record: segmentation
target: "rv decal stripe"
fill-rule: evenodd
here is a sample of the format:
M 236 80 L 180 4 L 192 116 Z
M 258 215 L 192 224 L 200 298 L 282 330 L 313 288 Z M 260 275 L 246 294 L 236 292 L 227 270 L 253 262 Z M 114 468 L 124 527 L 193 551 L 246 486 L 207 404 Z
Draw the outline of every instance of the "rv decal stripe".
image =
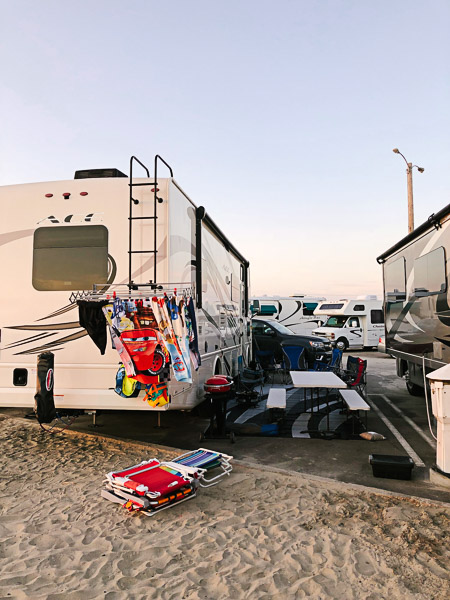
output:
M 41 353 L 42 349 L 38 349 L 36 350 L 32 350 L 25 352 L 17 353 L 15 354 L 16 356 L 21 355 L 32 355 Z M 51 351 L 54 352 L 55 352 L 59 350 L 63 350 L 64 348 L 65 347 L 53 348 L 52 346 Z
M 295 309 L 294 312 L 287 317 L 280 321 L 280 322 L 284 322 L 288 319 L 294 316 L 301 308 L 301 301 L 296 301 L 297 305 L 296 311 Z
M 44 333 L 39 335 L 26 338 L 18 342 L 12 343 L 8 345 L 7 345 L 5 349 L 9 349 L 22 345 L 29 343 L 38 341 L 43 339 L 47 337 L 56 335 L 56 331 L 55 333 Z
M 84 330 L 73 334 L 53 341 L 47 344 L 45 344 L 37 348 L 34 348 L 30 350 L 21 352 L 15 354 L 19 355 L 26 354 L 33 354 L 38 351 L 45 350 L 49 350 L 54 348 L 62 343 L 73 341 L 80 338 L 85 337 L 88 333 Z
M 54 312 L 47 316 L 40 319 L 38 319 L 38 321 L 42 321 L 51 318 L 55 316 L 58 316 L 76 308 L 77 308 L 77 304 L 76 303 L 72 303 L 72 304 L 66 306 Z
M 31 325 L 11 326 L 5 328 L 7 329 L 21 330 L 32 331 L 46 331 L 72 329 L 79 328 L 80 326 L 79 322 L 70 322 L 66 323 L 55 324 L 41 325 Z

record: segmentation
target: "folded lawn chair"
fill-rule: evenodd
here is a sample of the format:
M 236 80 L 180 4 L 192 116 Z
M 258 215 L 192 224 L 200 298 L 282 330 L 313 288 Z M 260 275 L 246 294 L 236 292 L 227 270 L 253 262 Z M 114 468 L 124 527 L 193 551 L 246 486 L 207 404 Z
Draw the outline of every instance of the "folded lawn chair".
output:
M 105 488 L 101 493 L 102 497 L 111 501 L 121 504 L 130 511 L 140 511 L 150 516 L 159 511 L 196 496 L 198 478 L 204 475 L 205 470 L 199 467 L 191 467 L 171 462 L 160 462 L 156 459 L 152 459 L 118 472 L 111 472 L 106 475 Z
M 198 482 L 201 487 L 209 487 L 218 483 L 225 476 L 230 474 L 232 470 L 231 461 L 234 457 L 203 448 L 197 450 L 188 452 L 174 459 L 173 462 L 179 464 L 189 467 L 200 468 L 206 471 L 199 475 Z M 205 475 L 216 469 L 220 469 L 221 472 L 212 477 L 207 479 Z

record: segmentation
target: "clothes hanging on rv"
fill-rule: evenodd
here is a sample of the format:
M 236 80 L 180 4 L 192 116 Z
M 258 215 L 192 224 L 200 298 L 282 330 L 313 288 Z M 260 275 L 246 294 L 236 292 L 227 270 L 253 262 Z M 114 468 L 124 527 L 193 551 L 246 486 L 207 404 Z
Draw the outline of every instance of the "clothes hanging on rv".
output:
M 154 297 L 150 300 L 124 300 L 117 298 L 103 307 L 103 311 L 110 330 L 113 345 L 118 352 L 128 377 L 136 379 L 145 384 L 158 384 L 158 377 L 170 361 L 176 381 L 192 383 L 192 379 L 188 348 L 189 342 L 185 319 L 184 305 L 178 302 L 175 296 L 171 299 L 166 296 L 162 298 Z
M 77 302 L 79 309 L 79 322 L 81 327 L 85 328 L 89 336 L 94 342 L 99 349 L 103 356 L 105 353 L 107 341 L 107 323 L 102 308 L 110 302 L 108 300 L 100 301 L 96 301 L 78 300 Z
M 191 358 L 196 371 L 198 368 L 201 364 L 201 358 L 198 345 L 198 340 L 197 325 L 194 304 L 192 297 L 188 297 L 186 305 L 186 318 L 189 325 L 189 346 Z

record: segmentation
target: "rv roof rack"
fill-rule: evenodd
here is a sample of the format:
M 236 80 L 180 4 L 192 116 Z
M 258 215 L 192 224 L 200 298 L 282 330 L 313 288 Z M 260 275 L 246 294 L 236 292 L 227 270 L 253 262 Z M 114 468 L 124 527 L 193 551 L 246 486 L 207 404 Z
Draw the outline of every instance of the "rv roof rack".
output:
M 137 284 L 131 288 L 126 284 L 115 284 L 111 285 L 105 284 L 93 284 L 92 290 L 86 290 L 73 292 L 69 299 L 72 304 L 79 300 L 96 300 L 113 299 L 117 297 L 125 298 L 140 299 L 149 298 L 150 296 L 173 295 L 182 295 L 194 297 L 195 290 L 193 284 L 186 282 L 181 282 L 161 283 L 155 284 L 151 282 L 143 284 Z

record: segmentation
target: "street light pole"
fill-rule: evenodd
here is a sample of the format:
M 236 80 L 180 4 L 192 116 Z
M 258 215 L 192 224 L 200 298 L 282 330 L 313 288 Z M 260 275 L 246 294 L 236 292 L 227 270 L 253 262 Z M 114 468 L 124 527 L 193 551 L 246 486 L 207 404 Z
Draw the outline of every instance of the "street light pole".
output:
M 414 229 L 414 219 L 413 196 L 412 168 L 412 163 L 407 163 L 407 171 L 406 169 L 407 177 L 407 183 L 408 205 L 408 233 L 411 233 Z
M 408 233 L 411 233 L 414 229 L 414 220 L 413 197 L 413 191 L 412 172 L 414 167 L 416 167 L 420 173 L 424 173 L 424 168 L 414 165 L 410 162 L 408 162 L 402 153 L 398 149 L 394 147 L 393 152 L 402 156 L 407 166 L 406 172 L 407 174 L 407 184 L 408 206 Z

